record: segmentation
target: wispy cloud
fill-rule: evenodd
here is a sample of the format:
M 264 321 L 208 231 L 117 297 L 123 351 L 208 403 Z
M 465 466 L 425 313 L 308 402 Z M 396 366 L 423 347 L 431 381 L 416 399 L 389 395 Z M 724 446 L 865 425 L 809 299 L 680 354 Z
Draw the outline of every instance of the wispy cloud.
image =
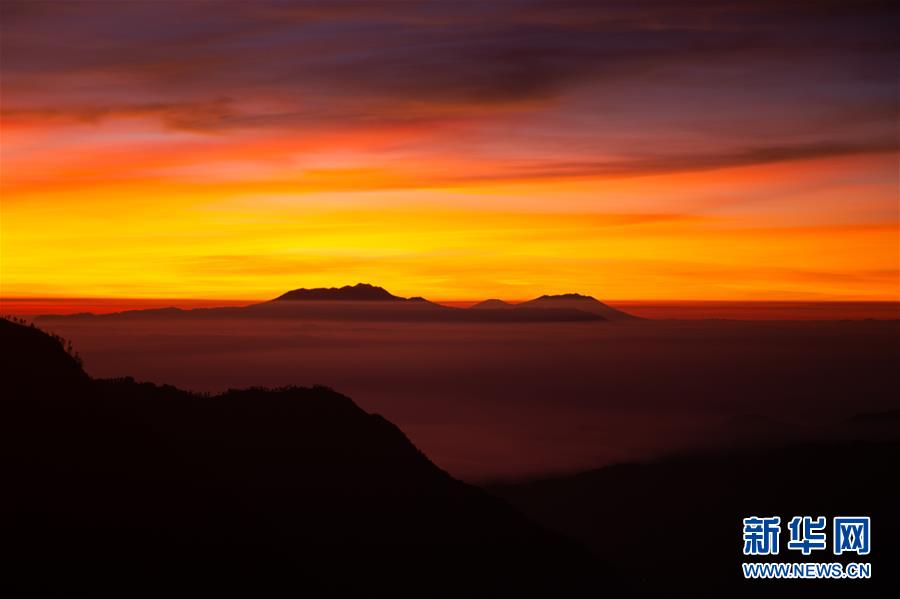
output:
M 722 291 L 716 278 L 746 287 L 813 290 L 816 284 L 832 294 L 884 296 L 895 291 L 880 273 L 896 272 L 897 170 L 885 157 L 897 150 L 898 7 L 895 2 L 826 0 L 638 1 L 547 0 L 326 2 L 314 1 L 59 2 L 3 0 L 0 42 L 4 282 L 41 290 L 47 279 L 74 286 L 106 277 L 95 289 L 147 289 L 166 279 L 181 278 L 211 294 L 231 276 L 254 279 L 261 290 L 302 272 L 326 278 L 346 271 L 384 275 L 403 290 L 404 277 L 426 280 L 445 298 L 463 278 L 485 288 L 499 281 L 514 291 L 536 290 L 553 278 L 617 278 L 619 298 L 663 287 L 693 297 Z M 334 209 L 324 233 L 297 226 Z M 360 228 L 347 207 L 377 212 Z M 784 272 L 765 270 L 786 256 L 794 256 Z M 822 253 L 838 264 L 826 272 L 816 268 Z M 847 226 L 846 230 L 815 229 L 821 223 Z M 671 257 L 645 262 L 654 251 Z M 715 218 L 734 219 L 731 231 Z M 766 229 L 789 220 L 789 229 Z

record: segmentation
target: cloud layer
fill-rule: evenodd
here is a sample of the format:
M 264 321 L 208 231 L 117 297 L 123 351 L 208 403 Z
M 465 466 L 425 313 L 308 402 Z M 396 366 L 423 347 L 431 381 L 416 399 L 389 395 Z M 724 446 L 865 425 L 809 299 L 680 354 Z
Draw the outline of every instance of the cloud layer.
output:
M 4 260 L 4 281 L 55 275 L 41 228 L 64 212 L 103 243 L 102 219 L 142 231 L 141 217 L 166 228 L 170 214 L 183 212 L 198 246 L 170 246 L 171 254 L 202 262 L 205 256 L 241 255 L 234 269 L 272 274 L 270 263 L 297 264 L 308 272 L 329 270 L 313 251 L 314 269 L 305 256 L 282 262 L 247 222 L 300 218 L 309 212 L 409 207 L 465 212 L 475 219 L 483 211 L 533 215 L 676 215 L 698 236 L 694 218 L 721 219 L 722 227 L 896 224 L 898 10 L 893 2 L 495 0 L 485 2 L 386 0 L 380 2 L 195 1 L 195 2 L 2 1 L 3 254 L 36 252 L 31 260 Z M 493 267 L 492 278 L 507 269 L 510 280 L 541 279 L 508 248 Z M 201 247 L 210 227 L 234 227 L 240 248 Z M 329 258 L 335 266 L 370 263 L 355 252 L 351 236 L 333 242 L 350 245 Z M 859 257 L 860 273 L 896 269 L 896 256 Z M 615 249 L 622 259 L 645 260 L 652 236 Z M 700 268 L 702 272 L 728 272 L 753 262 L 737 247 L 731 264 Z M 885 283 L 834 293 L 886 295 Z M 573 260 L 584 248 L 541 248 Z M 517 218 L 508 217 L 536 241 L 541 233 Z M 390 214 L 375 218 L 383 227 L 398 226 Z M 84 281 L 113 274 L 85 273 Z M 789 265 L 793 272 L 805 272 L 803 264 Z
M 787 2 L 523 2 L 463 3 L 394 1 L 365 3 L 285 2 L 20 2 L 3 2 L 3 114 L 6 121 L 51 117 L 88 121 L 138 116 L 156 117 L 166 128 L 214 133 L 235 130 L 269 129 L 303 131 L 416 122 L 470 125 L 487 118 L 518 143 L 531 143 L 537 158 L 547 138 L 576 155 L 641 154 L 652 144 L 652 164 L 664 150 L 689 169 L 694 152 L 704 164 L 711 150 L 747 157 L 757 147 L 791 148 L 798 144 L 841 147 L 896 145 L 891 125 L 896 110 L 897 12 L 889 3 Z M 431 142 L 475 146 L 474 141 L 452 128 L 436 132 Z M 716 134 L 723 125 L 731 135 Z

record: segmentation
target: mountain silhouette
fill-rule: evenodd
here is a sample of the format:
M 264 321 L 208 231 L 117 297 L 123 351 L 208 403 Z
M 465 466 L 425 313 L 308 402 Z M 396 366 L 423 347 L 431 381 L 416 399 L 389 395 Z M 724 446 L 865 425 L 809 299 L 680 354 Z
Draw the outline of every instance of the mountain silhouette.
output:
M 413 322 L 555 322 L 599 321 L 625 318 L 624 314 L 590 298 L 593 303 L 561 303 L 557 305 L 527 302 L 513 306 L 497 300 L 490 300 L 472 309 L 444 306 L 419 297 L 403 298 L 392 294 L 384 288 L 363 283 L 334 288 L 295 289 L 268 301 L 241 307 L 199 308 L 184 310 L 175 307 L 128 311 L 106 314 L 83 313 L 68 315 L 43 315 L 36 318 L 37 322 L 67 319 L 181 319 L 280 318 L 366 321 Z
M 547 596 L 591 587 L 585 553 L 579 546 L 528 521 L 502 501 L 457 480 L 434 465 L 388 420 L 360 409 L 350 399 L 326 388 L 246 389 L 209 397 L 129 379 L 93 380 L 85 375 L 60 341 L 35 328 L 3 320 L 0 327 L 4 356 L 0 377 L 7 391 L 0 402 L 0 465 L 4 486 L 0 506 L 4 524 L 0 557 L 7 573 L 0 585 L 18 594 L 158 595 L 173 589 L 205 595 L 226 593 L 397 596 L 497 596 L 508 591 L 523 596 Z
M 411 300 L 393 295 L 384 288 L 363 283 L 359 283 L 352 286 L 345 286 L 338 288 L 315 288 L 311 289 L 301 288 L 284 293 L 272 301 L 383 301 L 402 302 Z
M 496 299 L 488 299 L 473 305 L 469 309 L 504 309 L 513 308 L 514 304 L 509 303 L 502 300 Z
M 569 309 L 582 311 L 603 317 L 606 320 L 615 321 L 635 320 L 639 318 L 632 315 L 604 304 L 593 297 L 576 293 L 569 293 L 556 295 L 543 295 L 535 299 L 516 304 L 516 309 Z

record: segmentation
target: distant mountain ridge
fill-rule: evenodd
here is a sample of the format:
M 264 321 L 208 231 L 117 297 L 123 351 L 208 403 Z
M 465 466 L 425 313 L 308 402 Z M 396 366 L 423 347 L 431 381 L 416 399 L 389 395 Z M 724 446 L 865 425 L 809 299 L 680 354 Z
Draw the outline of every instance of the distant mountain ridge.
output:
M 289 291 L 271 300 L 242 307 L 197 308 L 186 310 L 172 307 L 129 311 L 97 315 L 89 313 L 38 316 L 39 321 L 72 318 L 129 318 L 296 318 L 300 319 L 396 321 L 511 322 L 619 321 L 637 319 L 633 316 L 608 306 L 592 297 L 575 293 L 544 296 L 515 305 L 498 299 L 489 299 L 467 308 L 458 308 L 439 304 L 417 296 L 407 298 L 395 295 L 382 287 L 365 283 L 340 287 L 320 288 L 300 288 Z
M 637 320 L 639 318 L 620 310 L 613 308 L 591 296 L 574 293 L 553 295 L 543 295 L 535 299 L 517 304 L 516 308 L 557 309 L 574 309 L 598 315 L 609 321 L 616 321 Z
M 470 309 L 481 310 L 565 310 L 576 311 L 595 315 L 603 320 L 618 321 L 637 320 L 637 317 L 620 310 L 613 308 L 591 296 L 577 293 L 547 294 L 534 299 L 518 303 L 511 303 L 498 299 L 488 299 L 471 306 Z
M 289 291 L 271 301 L 389 301 L 396 302 L 411 301 L 408 299 L 393 295 L 384 288 L 365 283 L 358 283 L 354 286 L 347 285 L 339 288 L 335 287 L 327 288 L 300 288 Z
M 470 306 L 470 309 L 484 310 L 493 309 L 507 309 L 514 308 L 516 305 L 497 299 L 488 299 Z

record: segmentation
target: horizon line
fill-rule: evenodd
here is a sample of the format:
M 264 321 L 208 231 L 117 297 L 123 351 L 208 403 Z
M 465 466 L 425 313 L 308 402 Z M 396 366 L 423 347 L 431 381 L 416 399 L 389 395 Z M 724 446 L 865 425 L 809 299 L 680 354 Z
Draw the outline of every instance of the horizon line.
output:
M 637 297 L 619 298 L 601 297 L 579 292 L 563 292 L 555 293 L 549 292 L 541 295 L 518 298 L 511 298 L 492 295 L 474 298 L 430 298 L 426 296 L 409 296 L 420 297 L 436 303 L 448 302 L 452 303 L 471 302 L 478 302 L 494 299 L 512 303 L 528 301 L 542 295 L 558 295 L 568 293 L 578 293 L 606 302 L 645 303 L 677 303 L 681 302 L 702 303 L 895 303 L 900 304 L 900 296 L 894 298 L 874 297 L 852 297 L 842 298 L 838 297 L 818 298 L 731 298 L 727 299 L 704 297 L 669 298 Z M 45 301 L 49 302 L 74 300 L 81 301 L 97 300 L 108 301 L 150 301 L 223 302 L 233 303 L 269 301 L 279 296 L 265 297 L 242 297 L 180 296 L 150 296 L 130 295 L 126 296 L 106 295 L 2 295 L 0 302 Z M 296 288 L 300 289 L 320 289 L 318 288 Z

